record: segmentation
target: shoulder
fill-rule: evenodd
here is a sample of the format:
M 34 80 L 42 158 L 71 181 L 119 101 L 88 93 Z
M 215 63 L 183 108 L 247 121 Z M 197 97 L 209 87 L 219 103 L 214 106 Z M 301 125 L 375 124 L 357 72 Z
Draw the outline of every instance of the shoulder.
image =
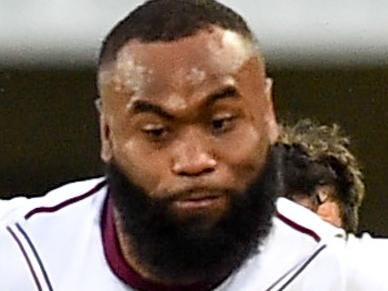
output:
M 346 262 L 347 276 L 351 290 L 379 290 L 383 286 L 388 286 L 388 278 L 386 268 L 387 270 L 386 264 L 388 260 L 388 238 L 374 238 L 365 233 L 358 237 L 349 234 L 344 246 L 344 257 Z
M 274 223 L 283 229 L 291 235 L 291 234 L 296 237 L 313 240 L 316 242 L 330 240 L 334 237 L 345 239 L 346 237 L 346 232 L 342 229 L 334 226 L 324 221 L 317 215 L 313 212 L 285 198 L 279 198 L 276 203 L 276 211 Z
M 318 282 L 323 273 L 326 281 L 332 281 L 342 285 L 345 290 L 381 290 L 381 286 L 388 286 L 388 278 L 386 275 L 386 261 L 388 261 L 388 239 L 380 238 L 373 238 L 367 234 L 357 237 L 353 235 L 347 235 L 345 231 L 323 221 L 314 213 L 284 198 L 280 198 L 277 202 L 277 212 L 274 222 L 274 237 L 273 241 L 279 250 L 285 249 L 284 257 L 291 256 L 286 254 L 288 246 L 288 252 L 293 252 L 303 254 L 316 243 L 315 252 L 307 259 L 308 263 L 305 270 L 298 275 L 306 281 L 302 284 L 312 283 L 311 287 L 315 285 L 314 281 Z M 337 290 L 343 290 L 339 286 Z
M 248 290 L 321 290 L 345 290 L 342 281 L 343 276 L 341 259 L 337 250 L 332 248 L 330 240 L 343 233 L 340 229 L 328 225 L 312 212 L 280 197 L 276 203 L 277 210 L 274 217 L 272 229 L 267 238 L 259 248 L 259 252 L 248 261 L 238 273 L 231 284 L 241 284 Z M 329 275 L 330 279 L 326 276 L 322 276 L 322 272 Z
M 19 223 L 23 223 L 29 220 L 37 220 L 37 218 L 57 216 L 68 211 L 74 211 L 82 207 L 92 206 L 99 196 L 105 195 L 106 191 L 106 182 L 104 178 L 94 178 L 86 180 L 69 183 L 52 190 L 43 196 L 31 198 L 20 197 L 5 201 L 2 201 L 0 205 L 0 220 L 4 226 L 5 225 Z
M 56 268 L 57 262 L 61 262 L 59 266 L 66 260 L 80 260 L 77 251 L 84 253 L 92 247 L 74 243 L 78 240 L 81 240 L 93 230 L 93 241 L 98 245 L 98 235 L 100 211 L 106 196 L 106 183 L 104 178 L 98 178 L 67 184 L 48 192 L 45 196 L 29 199 L 22 199 L 14 205 L 8 205 L 8 213 L 4 219 L 0 220 L 0 274 L 7 274 L 7 280 L 0 280 L 0 290 L 46 290 L 44 286 L 51 285 L 46 273 L 48 267 L 52 273 Z M 67 252 L 69 240 L 75 244 Z
M 0 220 L 5 220 L 7 217 L 12 216 L 12 213 L 24 205 L 28 203 L 29 199 L 27 197 L 21 196 L 17 196 L 17 197 L 10 199 L 0 199 Z

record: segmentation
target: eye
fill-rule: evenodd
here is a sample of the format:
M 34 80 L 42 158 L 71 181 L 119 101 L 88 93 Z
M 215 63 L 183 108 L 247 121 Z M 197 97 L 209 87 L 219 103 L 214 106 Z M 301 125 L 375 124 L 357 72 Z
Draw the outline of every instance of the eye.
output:
M 227 132 L 227 131 L 232 129 L 236 118 L 237 117 L 232 115 L 226 114 L 228 115 L 224 115 L 213 118 L 211 124 L 213 132 L 217 134 Z
M 145 126 L 141 129 L 144 134 L 148 137 L 154 140 L 158 140 L 162 139 L 167 135 L 168 131 L 166 127 L 162 125 L 150 124 Z

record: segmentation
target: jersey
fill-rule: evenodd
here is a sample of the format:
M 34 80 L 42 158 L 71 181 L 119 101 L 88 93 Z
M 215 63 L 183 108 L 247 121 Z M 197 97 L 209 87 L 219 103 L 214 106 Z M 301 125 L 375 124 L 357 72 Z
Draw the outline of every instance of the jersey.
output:
M 363 234 L 360 238 L 350 234 L 345 242 L 344 255 L 346 259 L 346 264 L 349 285 L 348 289 L 356 291 L 361 290 L 388 290 L 388 273 L 386 265 L 388 260 L 388 239 L 384 238 L 373 238 L 368 234 Z
M 76 290 L 89 291 L 109 290 L 116 291 L 149 290 L 190 290 L 167 286 L 163 288 L 150 285 L 135 274 L 126 263 L 119 248 L 109 205 L 107 184 L 104 178 L 97 178 L 68 184 L 52 191 L 42 197 L 27 199 L 16 207 L 11 207 L 6 216 L 1 219 L 0 226 L 0 290 L 14 291 L 25 290 L 52 290 L 61 291 Z M 312 212 L 284 198 L 279 198 L 276 203 L 277 209 L 270 233 L 258 250 L 257 254 L 246 260 L 242 267 L 213 289 L 217 291 L 244 291 L 277 290 L 299 291 L 388 290 L 388 282 L 383 274 L 385 269 L 379 270 L 373 259 L 364 254 L 359 260 L 358 253 L 363 249 L 357 239 L 353 237 L 348 243 L 344 231 L 324 222 Z M 354 278 L 353 274 L 357 274 L 358 278 Z
M 18 196 L 18 197 L 11 199 L 4 200 L 0 199 L 0 221 L 5 219 L 9 216 L 12 216 L 14 211 L 18 210 L 19 209 L 24 205 L 27 203 L 28 198 L 22 196 Z

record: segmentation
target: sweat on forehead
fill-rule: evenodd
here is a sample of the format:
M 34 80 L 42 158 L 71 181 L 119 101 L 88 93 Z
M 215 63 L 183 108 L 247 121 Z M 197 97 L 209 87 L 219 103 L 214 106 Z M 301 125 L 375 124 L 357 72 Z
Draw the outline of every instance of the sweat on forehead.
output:
M 114 62 L 104 64 L 100 69 L 99 76 L 99 86 L 109 84 L 117 91 L 132 93 L 141 90 L 141 84 L 142 84 L 153 77 L 153 68 L 157 67 L 161 67 L 167 64 L 170 70 L 169 74 L 173 74 L 177 76 L 176 80 L 179 80 L 190 83 L 199 83 L 204 81 L 211 74 L 217 74 L 217 72 L 212 72 L 211 67 L 216 67 L 224 73 L 233 75 L 236 72 L 248 61 L 252 58 L 258 58 L 260 65 L 264 67 L 263 63 L 254 44 L 249 40 L 234 31 L 226 30 L 216 27 L 211 29 L 203 30 L 192 36 L 175 41 L 167 42 L 159 42 L 146 43 L 136 40 L 130 41 L 121 48 L 118 52 Z M 184 78 L 180 77 L 183 73 Z

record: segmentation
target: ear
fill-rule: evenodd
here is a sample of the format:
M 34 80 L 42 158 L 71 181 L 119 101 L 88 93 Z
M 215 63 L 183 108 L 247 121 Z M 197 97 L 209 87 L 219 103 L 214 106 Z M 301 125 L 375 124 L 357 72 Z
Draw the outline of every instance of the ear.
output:
M 95 103 L 99 114 L 100 134 L 101 149 L 100 154 L 101 159 L 106 163 L 110 162 L 112 160 L 113 156 L 112 148 L 111 133 L 110 125 L 107 121 L 107 120 L 106 116 L 102 108 L 102 105 L 100 101 Z
M 338 204 L 335 200 L 330 198 L 335 195 L 335 188 L 331 185 L 323 185 L 317 187 L 315 191 L 316 191 L 318 197 L 321 202 L 318 207 L 316 213 L 324 220 L 328 222 L 337 227 L 342 227 L 342 222 L 340 208 Z
M 267 125 L 269 139 L 271 143 L 272 144 L 273 144 L 277 141 L 279 134 L 279 128 L 278 123 L 277 123 L 275 114 L 274 109 L 272 97 L 272 90 L 273 80 L 270 78 L 266 78 L 265 81 L 265 96 L 267 103 L 267 110 L 265 118 L 265 121 Z

